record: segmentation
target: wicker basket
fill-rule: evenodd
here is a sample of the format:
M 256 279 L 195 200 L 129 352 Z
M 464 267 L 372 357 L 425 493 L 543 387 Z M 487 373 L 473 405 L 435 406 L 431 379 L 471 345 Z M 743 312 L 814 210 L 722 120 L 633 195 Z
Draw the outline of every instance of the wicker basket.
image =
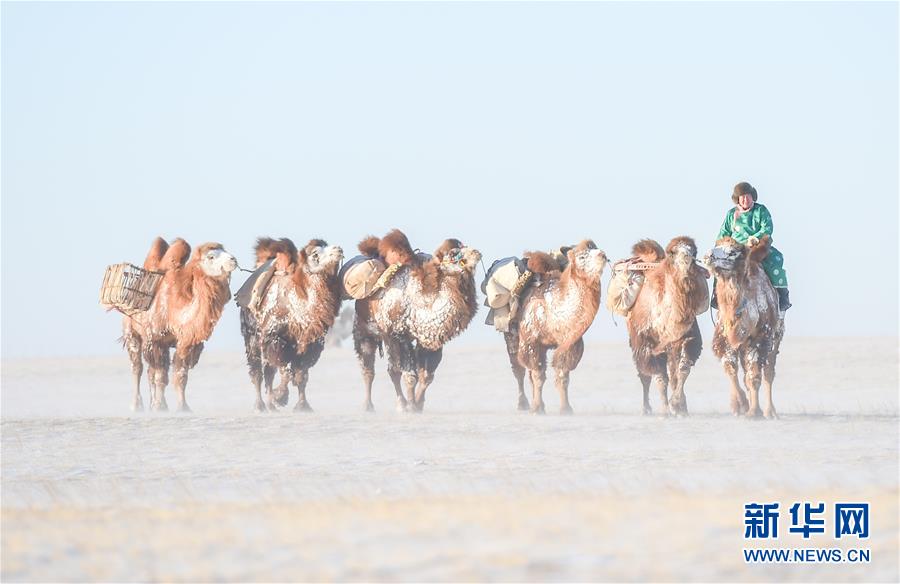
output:
M 108 266 L 105 273 L 100 293 L 100 304 L 116 309 L 125 314 L 130 316 L 149 309 L 163 274 L 146 270 L 129 263 L 121 263 Z

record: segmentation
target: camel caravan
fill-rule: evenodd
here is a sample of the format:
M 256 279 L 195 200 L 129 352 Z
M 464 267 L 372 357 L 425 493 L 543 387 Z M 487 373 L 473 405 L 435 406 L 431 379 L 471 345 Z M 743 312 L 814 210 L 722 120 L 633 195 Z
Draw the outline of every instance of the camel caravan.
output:
M 517 387 L 517 408 L 541 415 L 545 410 L 543 392 L 549 360 L 563 415 L 573 413 L 569 397 L 570 376 L 585 355 L 584 335 L 593 322 L 601 306 L 601 279 L 610 261 L 591 239 L 546 251 L 531 251 L 497 260 L 485 271 L 480 251 L 454 238 L 445 239 L 430 255 L 413 247 L 404 233 L 396 228 L 382 237 L 366 236 L 358 245 L 359 254 L 345 261 L 343 249 L 316 238 L 299 248 L 288 238 L 259 237 L 253 249 L 256 265 L 235 295 L 250 379 L 255 391 L 254 411 L 278 412 L 289 404 L 291 384 L 298 392 L 294 412 L 312 412 L 306 393 L 312 367 L 319 361 L 344 301 L 353 302 L 352 339 L 363 377 L 364 410 L 374 412 L 372 393 L 376 356 L 384 355 L 399 411 L 422 413 L 446 344 L 466 330 L 479 308 L 475 270 L 481 264 L 484 275 L 480 287 L 488 313 L 485 322 L 502 334 Z M 777 417 L 771 391 L 788 302 L 782 255 L 771 246 L 771 217 L 746 182 L 735 186 L 733 214 L 727 216 L 714 247 L 699 260 L 696 242 L 686 235 L 673 238 L 665 248 L 651 238 L 635 242 L 629 257 L 613 263 L 606 293 L 606 309 L 625 318 L 635 369 L 643 392 L 641 413 L 651 415 L 650 385 L 657 385 L 659 415 L 687 415 L 686 381 L 703 348 L 697 317 L 712 307 L 717 310 L 711 348 L 729 379 L 731 411 L 735 415 Z M 165 394 L 172 366 L 178 411 L 187 411 L 186 382 L 231 297 L 231 275 L 239 268 L 237 260 L 218 243 L 205 243 L 193 250 L 185 240 L 155 238 L 142 267 L 124 263 L 108 266 L 101 289 L 101 305 L 122 312 L 122 342 L 131 362 L 133 385 L 132 410 L 142 411 L 141 379 L 146 365 L 151 411 L 168 410 Z M 759 386 L 766 389 L 766 408 L 760 408 Z M 525 391 L 526 372 L 531 391 L 531 401 Z M 712 297 L 707 283 L 714 278 Z M 742 368 L 745 390 L 738 379 Z

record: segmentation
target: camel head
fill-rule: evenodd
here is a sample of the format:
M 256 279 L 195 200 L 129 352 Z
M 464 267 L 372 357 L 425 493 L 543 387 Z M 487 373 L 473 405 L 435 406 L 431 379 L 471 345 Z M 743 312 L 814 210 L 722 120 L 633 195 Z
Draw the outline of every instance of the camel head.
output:
M 579 274 L 590 280 L 599 281 L 606 266 L 608 261 L 606 254 L 596 246 L 592 240 L 584 240 L 567 251 L 567 257 L 568 263 L 567 270 L 571 270 L 573 274 Z
M 459 240 L 454 238 L 448 238 L 434 251 L 433 260 L 438 263 L 442 270 L 447 273 L 463 273 L 472 274 L 481 258 L 481 253 L 477 249 L 466 246 Z
M 665 261 L 674 267 L 677 273 L 684 277 L 687 277 L 690 269 L 694 264 L 697 254 L 697 248 L 693 239 L 685 236 L 680 236 L 671 240 L 666 249 L 666 257 Z
M 718 240 L 714 248 L 703 257 L 703 263 L 716 277 L 726 279 L 744 276 L 748 276 L 752 267 L 763 261 L 768 256 L 770 245 L 770 239 L 768 235 L 764 235 L 756 245 L 751 246 L 742 244 L 730 237 L 725 237 Z
M 323 273 L 330 275 L 336 274 L 340 266 L 343 259 L 343 250 L 338 246 L 329 246 L 326 241 L 319 239 L 312 239 L 302 251 L 302 256 L 305 257 L 305 268 L 310 274 Z
M 702 260 L 704 264 L 715 277 L 727 280 L 742 274 L 745 270 L 747 247 L 730 237 L 725 237 L 717 240 L 715 247 L 706 254 Z
M 197 262 L 200 268 L 208 277 L 218 279 L 229 278 L 231 274 L 237 267 L 237 262 L 234 256 L 227 252 L 220 243 L 205 243 L 198 248 L 194 253 L 193 260 Z

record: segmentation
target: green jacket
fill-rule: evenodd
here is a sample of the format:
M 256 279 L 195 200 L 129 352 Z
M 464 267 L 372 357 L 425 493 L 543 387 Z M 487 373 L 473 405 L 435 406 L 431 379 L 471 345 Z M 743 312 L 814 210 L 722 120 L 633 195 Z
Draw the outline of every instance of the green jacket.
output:
M 765 235 L 772 236 L 773 230 L 772 216 L 769 211 L 764 205 L 757 203 L 749 211 L 742 213 L 736 222 L 734 216 L 736 208 L 732 207 L 727 212 L 717 238 L 730 237 L 743 244 L 752 236 L 758 239 Z

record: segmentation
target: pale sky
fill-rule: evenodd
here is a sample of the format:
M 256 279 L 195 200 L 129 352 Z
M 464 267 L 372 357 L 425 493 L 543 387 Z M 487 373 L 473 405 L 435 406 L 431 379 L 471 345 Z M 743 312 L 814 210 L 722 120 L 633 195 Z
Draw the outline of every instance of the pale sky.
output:
M 493 259 L 592 237 L 611 258 L 625 257 L 636 239 L 691 235 L 703 252 L 712 246 L 736 181 L 749 180 L 774 216 L 774 242 L 784 254 L 793 304 L 786 322 L 788 336 L 898 335 L 898 5 L 894 3 L 191 3 L 2 3 L 2 357 L 117 353 L 121 318 L 97 305 L 105 265 L 125 261 L 140 264 L 154 236 L 221 242 L 248 266 L 255 237 L 324 238 L 351 253 L 362 236 L 402 227 L 414 245 L 430 251 L 445 237 L 456 236 Z M 242 347 L 236 307 L 231 303 L 207 347 L 227 351 Z M 588 338 L 626 342 L 625 329 L 601 309 Z M 459 342 L 501 342 L 479 314 Z M 711 328 L 708 315 L 701 316 L 707 351 Z

